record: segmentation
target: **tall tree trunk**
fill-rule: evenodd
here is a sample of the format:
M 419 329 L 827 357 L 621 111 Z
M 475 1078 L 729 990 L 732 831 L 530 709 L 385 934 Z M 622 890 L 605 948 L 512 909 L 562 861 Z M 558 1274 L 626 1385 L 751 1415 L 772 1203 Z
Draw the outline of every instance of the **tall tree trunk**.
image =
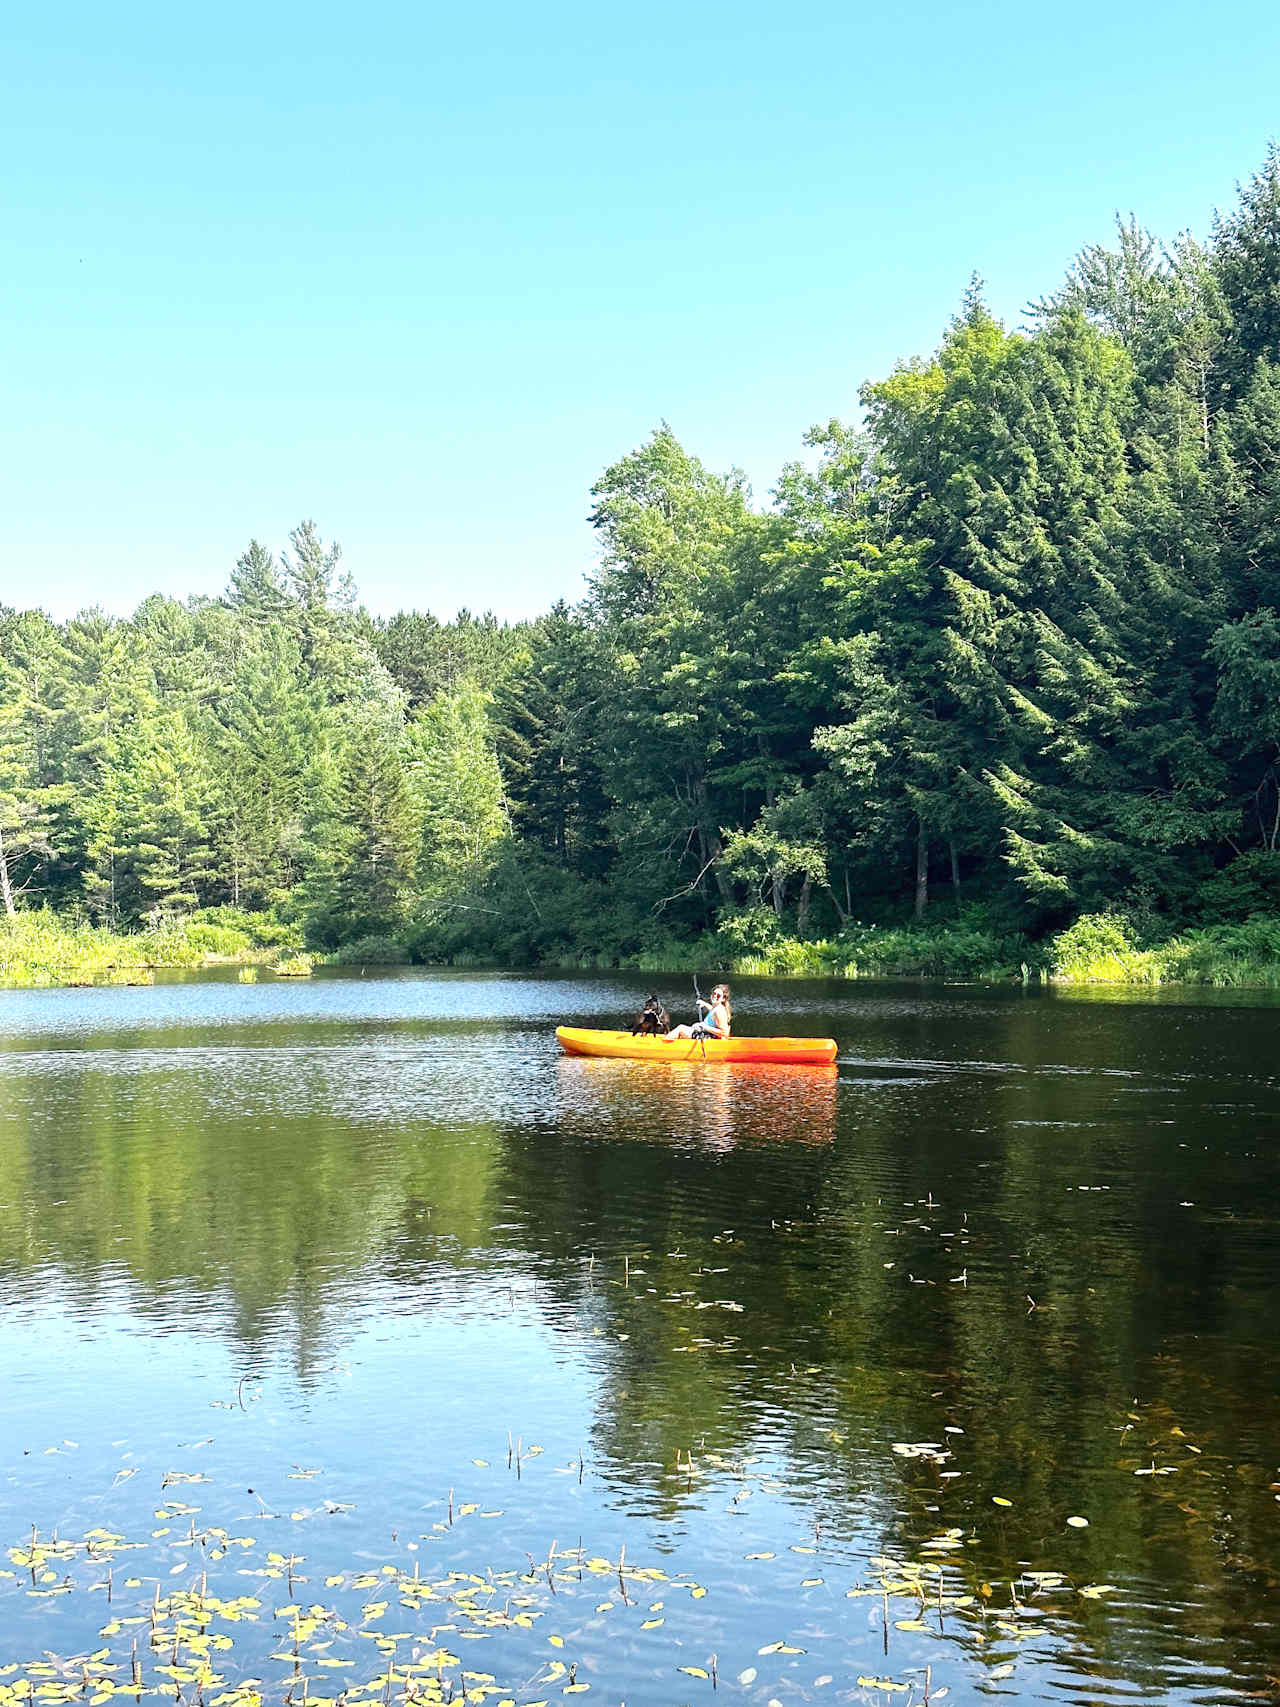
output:
M 777 917 L 781 918 L 785 904 L 786 879 L 771 873 L 771 891 L 773 908 Z
M 914 916 L 917 921 L 923 920 L 928 900 L 928 844 L 923 819 L 918 819 L 916 844 Z
M 803 938 L 806 930 L 811 898 L 812 882 L 811 878 L 807 875 L 803 879 L 798 902 L 797 923 L 797 935 Z
M 952 880 L 955 897 L 958 902 L 960 893 L 960 879 L 958 855 L 954 839 L 949 839 L 948 846 L 949 846 Z
M 699 777 L 691 783 L 690 791 L 695 807 L 702 868 L 710 867 L 722 901 L 731 905 L 734 899 L 732 888 L 720 862 L 723 845 L 717 829 L 712 825 L 705 777 Z
M 837 914 L 841 929 L 847 924 L 850 916 L 851 906 L 842 905 L 840 898 L 829 883 L 823 886 Z M 846 893 L 845 901 L 849 903 L 849 897 Z
M 2 897 L 6 916 L 11 918 L 17 917 L 7 861 L 8 857 L 5 849 L 2 830 L 0 830 L 0 897 Z

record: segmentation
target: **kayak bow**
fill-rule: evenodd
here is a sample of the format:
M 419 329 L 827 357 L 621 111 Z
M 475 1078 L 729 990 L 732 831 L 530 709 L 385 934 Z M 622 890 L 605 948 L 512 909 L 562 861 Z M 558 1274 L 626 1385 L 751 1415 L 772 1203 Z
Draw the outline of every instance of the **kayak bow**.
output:
M 838 1046 L 833 1039 L 804 1037 L 743 1037 L 696 1039 L 669 1041 L 663 1037 L 634 1035 L 627 1031 L 601 1030 L 560 1026 L 555 1033 L 564 1052 L 573 1055 L 638 1059 L 673 1063 L 691 1061 L 793 1064 L 827 1066 L 835 1062 Z

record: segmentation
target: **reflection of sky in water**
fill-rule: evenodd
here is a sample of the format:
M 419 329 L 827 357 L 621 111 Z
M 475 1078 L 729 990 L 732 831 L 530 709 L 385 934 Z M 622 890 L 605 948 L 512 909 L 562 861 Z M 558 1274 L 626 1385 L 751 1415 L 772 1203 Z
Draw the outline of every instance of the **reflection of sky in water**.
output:
M 308 1042 L 231 1046 L 217 1042 L 169 1048 L 143 1045 L 83 1053 L 70 1049 L 0 1055 L 0 1074 L 20 1074 L 32 1081 L 108 1075 L 118 1090 L 132 1080 L 140 1081 L 149 1114 L 168 1098 L 181 1107 L 197 1094 L 212 1108 L 249 1120 L 296 1114 L 301 1106 L 343 1123 L 404 1127 L 422 1119 L 457 1124 L 545 1119 L 552 1115 L 541 1096 L 555 1044 L 510 1035 L 404 1039 L 383 1035 L 353 1043 L 321 1044 Z
M 245 986 L 229 980 L 96 989 L 0 992 L 0 1035 L 21 1036 L 24 1031 L 36 1031 L 42 1042 L 81 1037 L 101 1029 L 116 1035 L 141 1029 L 221 1026 L 319 1023 L 345 1025 L 392 1020 L 400 1025 L 420 1020 L 545 1021 L 568 1009 L 609 1000 L 624 1011 L 633 999 L 631 992 L 520 976 L 440 973 L 373 977 L 319 975 L 305 980 L 269 980 Z

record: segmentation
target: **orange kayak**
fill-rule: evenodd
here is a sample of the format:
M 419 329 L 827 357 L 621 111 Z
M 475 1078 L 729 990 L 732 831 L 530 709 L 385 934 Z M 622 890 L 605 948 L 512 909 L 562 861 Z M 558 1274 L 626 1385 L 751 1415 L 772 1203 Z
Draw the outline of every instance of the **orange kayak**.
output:
M 833 1039 L 802 1037 L 735 1037 L 720 1039 L 666 1041 L 663 1037 L 633 1035 L 628 1031 L 598 1030 L 560 1026 L 555 1034 L 567 1054 L 671 1062 L 731 1062 L 792 1064 L 828 1066 L 836 1060 L 837 1044 Z

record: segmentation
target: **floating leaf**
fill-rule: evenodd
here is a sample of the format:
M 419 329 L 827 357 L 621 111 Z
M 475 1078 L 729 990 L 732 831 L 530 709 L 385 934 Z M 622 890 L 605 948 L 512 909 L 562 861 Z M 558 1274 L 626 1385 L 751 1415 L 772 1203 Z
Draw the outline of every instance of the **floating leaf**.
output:
M 676 1669 L 685 1674 L 697 1678 L 705 1680 L 709 1679 L 709 1672 L 700 1666 L 682 1666 Z
M 1066 1521 L 1068 1526 L 1079 1529 L 1081 1529 L 1089 1527 L 1089 1520 L 1081 1516 L 1069 1516 Z
M 999 1496 L 992 1496 L 992 1503 L 998 1507 L 1007 1508 L 1012 1507 L 1013 1502 L 1006 1498 Z

